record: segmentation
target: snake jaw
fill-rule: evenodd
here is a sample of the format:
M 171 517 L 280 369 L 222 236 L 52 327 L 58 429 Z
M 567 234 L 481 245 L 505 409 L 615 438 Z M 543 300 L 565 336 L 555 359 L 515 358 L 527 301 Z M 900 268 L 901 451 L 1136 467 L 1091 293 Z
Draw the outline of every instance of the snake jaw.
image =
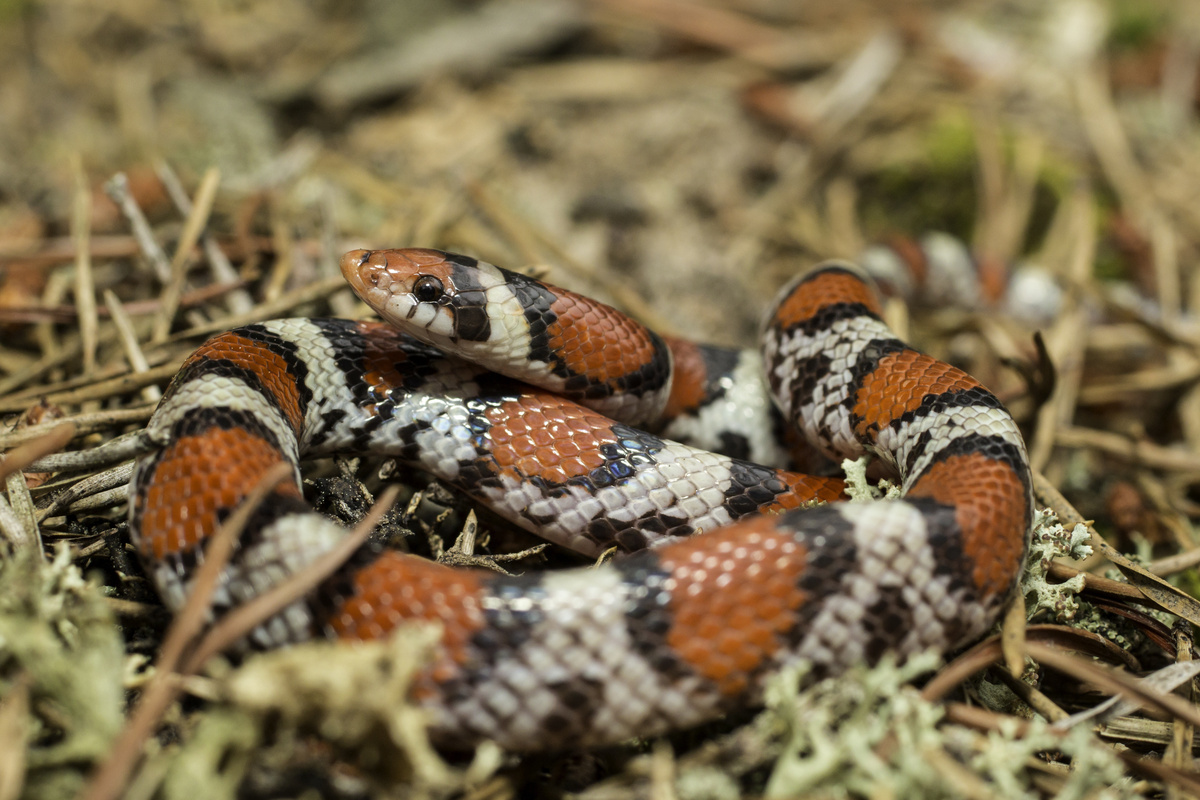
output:
M 454 310 L 449 304 L 453 298 L 452 288 L 434 302 L 422 302 L 415 293 L 419 281 L 424 278 L 435 277 L 446 283 L 442 254 L 438 251 L 416 249 L 390 250 L 357 250 L 346 253 L 340 260 L 341 271 L 356 293 L 384 319 L 426 342 L 434 342 L 439 338 L 454 335 L 456 326 Z

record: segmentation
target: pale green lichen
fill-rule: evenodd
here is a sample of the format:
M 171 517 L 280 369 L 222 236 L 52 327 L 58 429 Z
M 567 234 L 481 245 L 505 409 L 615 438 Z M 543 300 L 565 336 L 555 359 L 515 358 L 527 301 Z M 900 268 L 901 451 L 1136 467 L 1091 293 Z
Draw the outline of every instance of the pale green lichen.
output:
M 737 783 L 732 777 L 716 767 L 698 766 L 682 771 L 675 780 L 674 787 L 679 800 L 736 800 L 743 795 Z
M 23 798 L 69 797 L 80 789 L 91 765 L 104 757 L 123 722 L 125 659 L 123 643 L 99 588 L 87 582 L 73 563 L 67 546 L 60 546 L 48 563 L 37 553 L 20 552 L 0 558 L 0 705 L 23 685 L 29 691 L 31 711 L 22 723 L 27 751 Z
M 1047 573 L 1052 562 L 1057 558 L 1084 559 L 1091 555 L 1090 536 L 1084 524 L 1078 524 L 1068 531 L 1053 512 L 1048 509 L 1035 511 L 1033 531 L 1029 558 L 1020 586 L 1026 598 L 1028 619 L 1033 619 L 1044 611 L 1050 613 L 1057 622 L 1073 620 L 1081 607 L 1077 596 L 1084 587 L 1085 576 L 1081 574 L 1061 583 L 1052 583 L 1047 580 Z
M 432 626 L 402 629 L 386 640 L 358 643 L 316 642 L 258 655 L 217 680 L 216 691 L 220 696 L 180 746 L 163 752 L 163 796 L 169 800 L 189 800 L 198 795 L 208 797 L 230 796 L 252 764 L 267 768 L 287 766 L 301 738 L 315 734 L 359 769 L 363 780 L 377 788 L 402 785 L 413 797 L 437 797 L 487 778 L 499 763 L 491 748 L 481 748 L 474 763 L 465 771 L 453 770 L 441 760 L 427 738 L 425 714 L 408 699 L 412 678 L 427 660 L 441 632 Z
M 163 772 L 161 794 L 164 800 L 193 800 L 200 796 L 207 798 L 236 798 L 238 788 L 251 762 L 253 752 L 261 742 L 260 725 L 255 716 L 241 709 L 217 708 L 195 716 L 195 725 L 186 736 L 184 746 L 157 752 L 151 760 L 154 765 L 150 772 Z
M 1019 736 L 1015 723 L 1003 732 L 985 736 L 961 726 L 942 724 L 943 706 L 923 700 L 908 682 L 938 665 L 937 657 L 924 654 L 899 665 L 887 657 L 875 668 L 857 667 L 803 689 L 805 667 L 790 668 L 768 684 L 765 698 L 768 708 L 759 723 L 782 740 L 782 749 L 763 794 L 768 797 L 814 796 L 855 798 L 890 797 L 954 798 L 964 796 L 962 780 L 981 781 L 995 797 L 1034 799 L 1041 796 L 1026 765 L 1047 752 L 1071 763 L 1056 798 L 1087 797 L 1111 800 L 1137 796 L 1118 757 L 1084 728 L 1062 737 L 1039 720 L 1032 720 Z
M 863 456 L 857 459 L 843 459 L 841 466 L 846 477 L 845 493 L 851 502 L 870 502 L 882 499 L 898 499 L 902 494 L 901 487 L 897 486 L 887 479 L 880 480 L 877 484 L 873 484 L 867 477 L 867 470 L 872 460 L 869 456 Z
M 1134 652 L 1145 643 L 1145 636 L 1134 624 L 1122 617 L 1105 612 L 1088 603 L 1083 603 L 1072 622 L 1073 626 L 1098 635 L 1112 642 L 1121 649 Z
M 1084 524 L 1078 524 L 1068 531 L 1058 520 L 1055 514 L 1048 509 L 1036 512 L 1029 559 L 1021 584 L 1027 603 L 1027 616 L 1031 621 L 1049 613 L 1057 622 L 1067 622 L 1076 627 L 1104 637 L 1123 649 L 1130 650 L 1140 646 L 1144 637 L 1135 625 L 1120 617 L 1104 613 L 1088 603 L 1080 601 L 1077 596 L 1084 586 L 1085 576 L 1081 574 L 1061 583 L 1049 582 L 1046 577 L 1051 562 L 1059 557 L 1080 561 L 1092 555 L 1089 532 Z M 1146 609 L 1168 627 L 1174 619 L 1165 612 Z M 1109 576 L 1114 580 L 1125 580 L 1120 572 L 1112 569 Z M 1139 560 L 1139 556 L 1135 555 L 1130 559 Z
M 989 734 L 984 742 L 976 744 L 973 754 L 965 762 L 978 775 L 993 785 L 997 796 L 1008 798 L 1038 798 L 1042 796 L 1033 786 L 1023 764 L 1045 753 L 1056 753 L 1070 760 L 1070 769 L 1062 772 L 1063 782 L 1054 796 L 1057 800 L 1080 800 L 1085 797 L 1097 800 L 1116 800 L 1143 796 L 1128 776 L 1123 763 L 1112 750 L 1097 739 L 1087 726 L 1077 726 L 1064 736 L 1054 731 L 1042 719 L 1029 720 L 1023 734 L 1017 738 L 1015 724 L 1002 732 Z
M 808 670 L 803 666 L 788 668 L 768 683 L 764 698 L 768 709 L 767 719 L 783 729 L 783 749 L 767 782 L 766 797 L 799 796 L 819 788 L 827 792 L 834 787 L 844 796 L 871 796 L 886 786 L 897 796 L 919 796 L 932 779 L 922 759 L 880 757 L 875 748 L 887 735 L 894 735 L 901 749 L 937 746 L 942 738 L 936 727 L 943 714 L 942 707 L 921 701 L 916 690 L 907 683 L 937 666 L 938 658 L 925 654 L 900 665 L 887 656 L 876 668 L 854 667 L 835 679 L 823 680 L 806 689 L 800 689 Z

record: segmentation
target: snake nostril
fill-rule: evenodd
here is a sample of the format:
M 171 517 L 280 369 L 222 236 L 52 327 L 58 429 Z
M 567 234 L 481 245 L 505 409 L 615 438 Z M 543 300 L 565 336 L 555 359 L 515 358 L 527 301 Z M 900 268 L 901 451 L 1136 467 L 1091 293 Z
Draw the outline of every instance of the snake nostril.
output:
M 360 267 L 365 264 L 371 258 L 373 251 L 367 250 L 363 250 L 360 258 L 359 265 Z

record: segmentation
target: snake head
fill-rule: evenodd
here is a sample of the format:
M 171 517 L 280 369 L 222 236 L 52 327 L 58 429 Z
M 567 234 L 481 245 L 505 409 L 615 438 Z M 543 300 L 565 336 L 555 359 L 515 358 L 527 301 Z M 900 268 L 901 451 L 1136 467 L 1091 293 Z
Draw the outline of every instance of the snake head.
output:
M 479 262 L 469 257 L 430 249 L 409 248 L 384 250 L 356 250 L 346 253 L 340 261 L 342 273 L 360 298 L 386 321 L 419 339 L 435 346 L 461 342 L 486 342 L 492 335 L 487 303 L 489 289 L 494 282 L 489 273 L 479 268 Z

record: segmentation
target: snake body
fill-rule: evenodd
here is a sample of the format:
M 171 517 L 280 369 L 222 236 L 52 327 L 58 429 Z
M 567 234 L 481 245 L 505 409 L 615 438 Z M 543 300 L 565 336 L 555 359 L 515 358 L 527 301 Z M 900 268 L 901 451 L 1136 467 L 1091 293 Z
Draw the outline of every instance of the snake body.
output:
M 314 319 L 276 320 L 223 333 L 199 348 L 176 376 L 146 431 L 157 448 L 136 465 L 129 513 L 133 538 L 168 606 L 181 606 L 207 539 L 269 466 L 313 455 L 373 451 L 427 469 L 519 525 L 588 555 L 616 546 L 632 552 L 598 568 L 507 576 L 451 568 L 396 551 L 364 551 L 310 597 L 296 603 L 252 633 L 253 644 L 265 648 L 322 635 L 354 640 L 379 639 L 410 620 L 440 622 L 444 632 L 436 656 L 414 685 L 412 698 L 429 711 L 434 738 L 453 747 L 490 739 L 518 751 L 597 745 L 693 725 L 758 697 L 764 679 L 787 663 L 807 658 L 820 672 L 894 653 L 949 649 L 983 633 L 1008 597 L 1024 561 L 1032 515 L 1031 481 L 1021 433 L 998 400 L 969 375 L 907 347 L 887 331 L 871 286 L 850 266 L 826 265 L 801 278 L 782 295 L 764 331 L 761 359 L 780 410 L 814 446 L 833 458 L 872 453 L 901 475 L 905 496 L 899 500 L 805 506 L 807 500 L 840 498 L 841 481 L 809 477 L 684 445 L 642 429 L 665 410 L 696 410 L 705 395 L 735 394 L 737 386 L 710 380 L 724 357 L 665 341 L 599 303 L 469 258 L 428 250 L 349 252 L 341 264 L 352 285 L 384 318 L 408 326 L 405 334 L 386 324 Z M 214 605 L 218 615 L 275 585 L 333 546 L 346 532 L 305 505 L 297 483 L 282 485 L 258 508 L 224 576 Z

